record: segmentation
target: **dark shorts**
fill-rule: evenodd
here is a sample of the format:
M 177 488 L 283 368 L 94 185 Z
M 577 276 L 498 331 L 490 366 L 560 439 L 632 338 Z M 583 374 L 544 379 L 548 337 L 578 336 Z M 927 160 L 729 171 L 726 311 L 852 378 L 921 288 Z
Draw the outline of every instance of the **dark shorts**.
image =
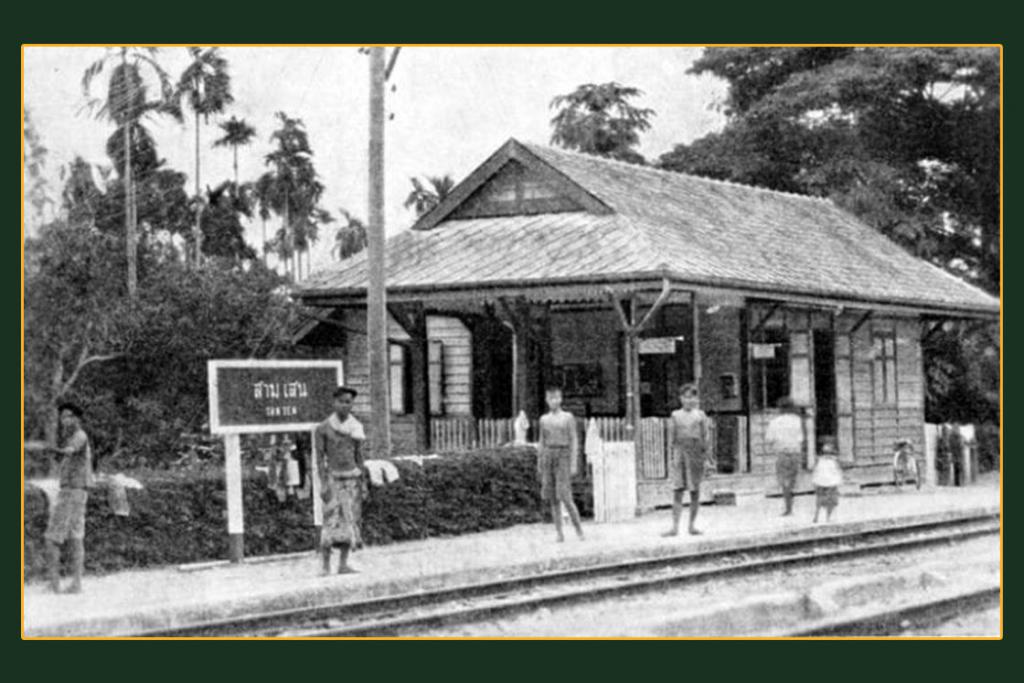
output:
M 676 444 L 673 450 L 671 462 L 671 476 L 674 490 L 688 490 L 692 492 L 698 491 L 705 472 L 705 460 L 704 445 L 701 439 L 684 439 Z
M 832 509 L 838 505 L 839 497 L 838 487 L 816 487 L 816 496 L 817 506 Z
M 801 465 L 802 454 L 798 453 L 778 453 L 776 456 L 776 470 L 779 486 L 784 490 L 792 490 L 795 486 L 797 478 Z
M 69 539 L 80 540 L 84 539 L 85 531 L 85 514 L 88 495 L 85 489 L 62 489 L 58 491 L 56 501 L 52 503 L 45 538 L 49 542 L 60 544 Z
M 538 467 L 541 484 L 541 499 L 547 502 L 553 502 L 557 500 L 571 500 L 571 453 L 569 447 L 545 447 L 540 450 L 538 457 Z

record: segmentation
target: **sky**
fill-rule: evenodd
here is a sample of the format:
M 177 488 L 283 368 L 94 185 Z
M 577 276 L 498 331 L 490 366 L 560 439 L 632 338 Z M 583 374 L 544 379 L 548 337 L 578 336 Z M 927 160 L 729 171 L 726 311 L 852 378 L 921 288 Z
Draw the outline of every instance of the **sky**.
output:
M 701 52 L 701 48 L 405 47 L 399 54 L 386 97 L 385 162 L 385 216 L 388 235 L 409 227 L 416 215 L 402 205 L 411 187 L 410 176 L 450 174 L 459 182 L 508 138 L 547 144 L 550 137 L 551 99 L 582 84 L 615 81 L 644 91 L 634 104 L 655 110 L 651 129 L 642 135 L 639 151 L 651 160 L 680 143 L 689 142 L 725 125 L 719 106 L 725 95 L 724 81 L 685 73 Z M 263 157 L 272 149 L 268 137 L 275 127 L 275 111 L 302 119 L 307 127 L 316 167 L 325 186 L 323 207 L 335 215 L 341 207 L 366 219 L 369 61 L 355 46 L 341 47 L 225 47 L 235 102 L 220 117 L 201 129 L 201 183 L 212 186 L 233 176 L 230 149 L 209 147 L 220 134 L 217 122 L 237 115 L 257 128 L 256 143 L 238 152 L 242 181 L 265 172 Z M 24 101 L 43 144 L 50 152 L 46 168 L 52 188 L 60 188 L 58 169 L 79 154 L 91 163 L 110 165 L 103 149 L 113 124 L 91 118 L 81 84 L 83 71 L 105 52 L 103 47 L 27 47 L 24 51 Z M 186 188 L 193 188 L 195 130 L 189 117 L 183 125 L 163 116 L 149 122 L 161 157 L 189 177 Z M 165 47 L 157 57 L 172 75 L 180 74 L 189 60 L 184 47 Z M 330 264 L 334 230 L 329 226 L 311 252 L 314 270 Z M 258 220 L 248 227 L 247 240 L 255 246 L 261 242 Z M 106 74 L 98 80 L 99 94 L 105 93 Z

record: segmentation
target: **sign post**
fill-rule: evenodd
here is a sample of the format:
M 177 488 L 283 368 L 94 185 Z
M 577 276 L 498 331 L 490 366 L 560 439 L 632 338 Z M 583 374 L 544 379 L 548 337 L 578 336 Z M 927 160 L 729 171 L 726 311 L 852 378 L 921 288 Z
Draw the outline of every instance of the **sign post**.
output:
M 334 392 L 343 382 L 341 361 L 261 360 L 216 360 L 208 362 L 209 411 L 211 433 L 223 435 L 225 446 L 225 468 L 229 546 L 229 560 L 240 563 L 244 556 L 244 516 L 240 435 L 250 433 L 274 433 L 308 431 L 313 436 L 316 427 L 330 411 Z M 322 505 L 314 438 L 312 440 L 310 473 L 313 502 L 314 523 L 318 526 L 322 523 Z

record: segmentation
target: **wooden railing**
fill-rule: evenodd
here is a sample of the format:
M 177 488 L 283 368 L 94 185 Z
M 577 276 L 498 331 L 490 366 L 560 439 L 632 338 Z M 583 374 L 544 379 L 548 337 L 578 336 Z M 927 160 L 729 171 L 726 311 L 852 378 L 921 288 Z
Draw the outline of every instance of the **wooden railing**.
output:
M 431 419 L 431 450 L 438 453 L 451 452 L 463 452 L 481 448 L 498 447 L 512 443 L 514 439 L 514 418 L 478 419 L 470 417 L 447 417 Z M 640 431 L 641 475 L 649 480 L 668 477 L 669 419 L 653 417 L 641 419 Z M 624 442 L 632 440 L 624 417 L 598 417 L 594 419 L 597 424 L 603 441 L 612 442 Z M 585 436 L 587 421 L 580 418 L 577 422 L 580 437 L 581 453 L 585 451 Z M 538 420 L 531 420 L 527 441 L 536 442 L 538 433 Z
M 435 418 L 431 420 L 431 450 L 435 453 L 464 452 L 482 448 L 494 448 L 511 444 L 514 440 L 514 418 L 476 419 L 468 416 Z M 639 476 L 646 480 L 666 479 L 669 475 L 669 466 L 672 443 L 670 418 L 656 417 L 648 417 L 640 419 L 639 434 Z M 591 419 L 597 424 L 602 440 L 606 442 L 627 442 L 633 440 L 624 417 L 596 417 Z M 586 449 L 586 433 L 588 420 L 580 418 L 577 422 L 580 441 L 580 461 L 573 471 L 583 466 Z M 530 420 L 527 441 L 537 442 L 539 420 Z M 712 444 L 717 443 L 714 429 L 711 435 Z

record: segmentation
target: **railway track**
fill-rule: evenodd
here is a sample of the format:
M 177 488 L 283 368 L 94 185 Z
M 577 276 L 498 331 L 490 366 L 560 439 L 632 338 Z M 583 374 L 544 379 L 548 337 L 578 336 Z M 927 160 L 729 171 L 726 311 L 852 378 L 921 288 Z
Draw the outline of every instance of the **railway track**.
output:
M 975 515 L 858 531 L 842 531 L 810 538 L 792 539 L 766 545 L 757 544 L 597 565 L 411 593 L 253 615 L 136 634 L 151 637 L 372 637 L 411 635 L 431 629 L 495 619 L 542 609 L 582 603 L 713 580 L 806 565 L 833 562 L 958 542 L 999 532 L 999 517 L 994 514 Z
M 951 619 L 990 609 L 999 606 L 1000 586 L 986 586 L 961 592 L 950 593 L 894 607 L 861 610 L 828 621 L 802 627 L 785 634 L 790 637 L 863 637 L 900 635 L 908 631 L 927 629 L 938 626 Z

